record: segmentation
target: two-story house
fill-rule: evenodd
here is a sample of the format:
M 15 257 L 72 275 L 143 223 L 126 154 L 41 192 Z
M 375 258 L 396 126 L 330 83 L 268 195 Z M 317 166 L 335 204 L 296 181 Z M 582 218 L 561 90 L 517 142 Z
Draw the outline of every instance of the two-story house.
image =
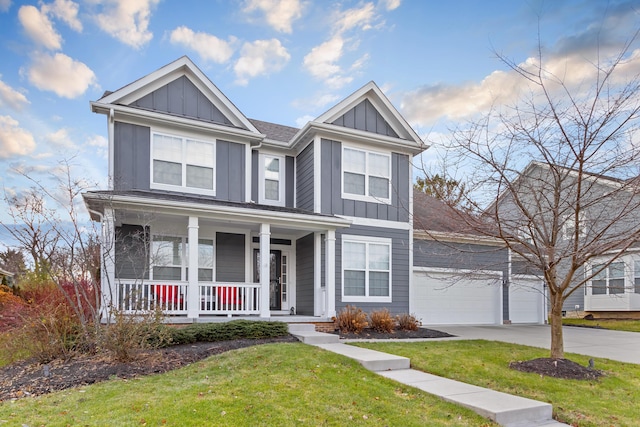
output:
M 112 308 L 128 312 L 160 306 L 168 315 L 195 321 L 218 315 L 254 315 L 263 318 L 289 313 L 327 320 L 348 303 L 368 310 L 387 306 L 393 313 L 408 312 L 413 260 L 412 191 L 412 158 L 427 147 L 374 83 L 370 82 L 300 129 L 248 118 L 185 56 L 91 103 L 91 111 L 106 115 L 109 147 L 109 189 L 82 194 L 93 219 L 103 224 L 102 306 L 105 319 Z

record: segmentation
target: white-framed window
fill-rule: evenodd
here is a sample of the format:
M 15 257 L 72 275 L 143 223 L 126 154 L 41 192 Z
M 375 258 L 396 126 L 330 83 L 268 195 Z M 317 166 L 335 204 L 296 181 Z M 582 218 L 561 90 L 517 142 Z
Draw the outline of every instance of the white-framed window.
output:
M 351 147 L 343 146 L 342 151 L 342 198 L 391 204 L 391 155 L 388 153 L 380 153 Z
M 151 281 L 163 280 L 188 281 L 188 263 L 189 243 L 187 237 L 175 236 L 153 235 L 151 242 L 150 264 L 151 266 Z M 213 282 L 214 257 L 214 239 L 199 239 L 198 244 L 198 280 L 205 282 Z
M 285 157 L 281 156 L 266 154 L 259 155 L 259 203 L 280 206 L 285 206 Z
M 391 302 L 392 289 L 391 272 L 391 239 L 371 237 L 351 236 L 344 235 L 342 239 L 342 301 L 347 302 Z
M 618 261 L 610 264 L 606 267 L 602 264 L 596 264 L 592 265 L 592 272 L 597 272 L 593 277 L 591 281 L 592 295 L 606 295 L 625 294 L 625 263 L 622 261 Z
M 574 238 L 575 230 L 575 214 L 571 214 L 563 216 L 562 230 L 563 240 L 571 240 Z M 580 211 L 578 215 L 578 222 L 579 230 L 578 237 L 582 239 L 586 236 L 587 229 L 586 218 L 584 211 Z
M 634 260 L 634 293 L 639 294 L 640 294 L 640 261 L 638 260 Z
M 155 189 L 178 190 L 202 194 L 215 195 L 215 153 L 216 149 L 214 141 L 205 141 L 194 138 L 170 135 L 152 131 L 151 140 L 151 187 Z

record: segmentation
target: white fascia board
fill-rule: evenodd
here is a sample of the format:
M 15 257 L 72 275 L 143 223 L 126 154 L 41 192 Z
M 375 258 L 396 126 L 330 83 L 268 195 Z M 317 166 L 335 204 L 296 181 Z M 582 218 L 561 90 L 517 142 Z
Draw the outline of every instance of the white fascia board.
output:
M 351 221 L 352 225 L 364 226 L 368 226 L 382 228 L 401 230 L 410 230 L 411 228 L 410 224 L 407 222 L 392 221 L 349 216 L 341 215 L 335 215 L 338 217 Z
M 97 113 L 108 114 L 111 108 L 115 111 L 117 120 L 128 121 L 136 123 L 140 123 L 148 126 L 154 122 L 165 127 L 169 124 L 176 125 L 198 130 L 210 132 L 217 132 L 231 136 L 239 137 L 245 140 L 260 141 L 265 138 L 265 134 L 255 133 L 239 128 L 233 128 L 231 127 L 184 117 L 170 115 L 148 110 L 145 110 L 127 106 L 108 104 L 104 104 L 97 102 L 91 102 L 92 111 Z M 141 121 L 141 117 L 148 121 Z
M 274 226 L 279 226 L 292 229 L 311 230 L 322 230 L 349 227 L 352 223 L 346 219 L 335 217 L 323 217 L 287 212 L 241 208 L 228 206 L 212 205 L 204 206 L 198 203 L 169 200 L 141 198 L 133 196 L 115 195 L 94 195 L 85 193 L 83 196 L 87 199 L 107 203 L 114 209 L 136 209 L 146 211 L 153 209 L 157 211 L 188 216 L 198 215 L 209 218 L 216 218 L 235 222 L 268 223 Z
M 421 240 L 440 241 L 454 243 L 470 243 L 497 246 L 502 246 L 506 247 L 504 240 L 497 238 L 468 234 L 450 232 L 446 232 L 423 230 L 416 230 L 414 232 L 414 240 Z

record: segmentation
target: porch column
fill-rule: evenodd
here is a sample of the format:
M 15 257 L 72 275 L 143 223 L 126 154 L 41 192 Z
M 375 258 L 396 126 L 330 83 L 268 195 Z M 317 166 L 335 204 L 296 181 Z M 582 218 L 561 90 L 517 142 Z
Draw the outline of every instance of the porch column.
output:
M 199 264 L 198 259 L 198 252 L 199 232 L 198 217 L 190 216 L 188 224 L 188 279 L 187 302 L 187 317 L 193 319 L 199 317 L 200 305 L 198 275 L 198 268 Z
M 336 295 L 335 280 L 336 275 L 335 262 L 335 230 L 327 230 L 325 241 L 325 285 L 327 302 L 326 300 L 326 317 L 330 319 L 332 317 L 336 315 L 335 300 Z
M 270 294 L 269 290 L 270 274 L 270 224 L 262 223 L 260 227 L 260 242 L 259 246 L 260 254 L 260 284 L 261 288 L 260 295 L 260 318 L 270 318 Z
M 102 266 L 101 273 L 101 320 L 107 320 L 113 307 L 111 306 L 116 293 L 115 262 L 115 243 L 114 210 L 111 208 L 105 208 L 103 217 L 102 226 L 101 262 Z

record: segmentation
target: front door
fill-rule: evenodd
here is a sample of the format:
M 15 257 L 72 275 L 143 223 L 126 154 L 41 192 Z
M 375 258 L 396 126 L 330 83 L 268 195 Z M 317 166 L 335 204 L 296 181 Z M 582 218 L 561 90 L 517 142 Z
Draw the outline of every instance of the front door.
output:
M 282 251 L 278 250 L 270 250 L 270 278 L 269 283 L 270 305 L 270 310 L 281 310 L 282 306 L 282 284 L 281 280 L 282 272 Z M 257 249 L 254 250 L 254 282 L 260 282 L 260 251 Z

